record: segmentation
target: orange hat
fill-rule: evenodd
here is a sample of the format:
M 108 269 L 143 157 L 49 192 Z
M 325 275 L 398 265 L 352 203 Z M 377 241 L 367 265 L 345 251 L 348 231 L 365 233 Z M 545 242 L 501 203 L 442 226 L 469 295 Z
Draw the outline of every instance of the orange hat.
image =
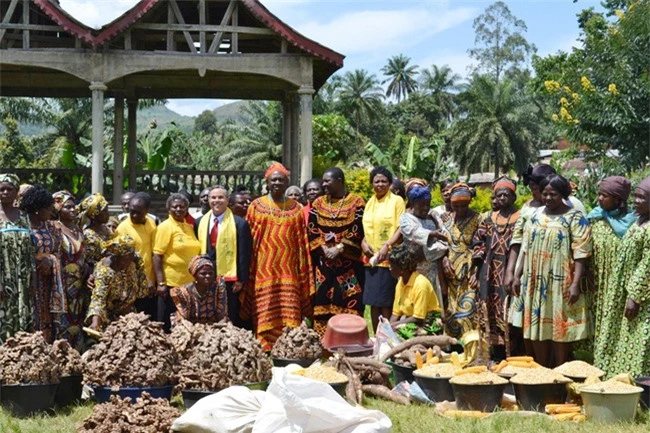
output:
M 282 164 L 278 162 L 273 162 L 268 168 L 265 173 L 265 179 L 268 179 L 272 173 L 277 172 L 281 173 L 288 177 L 290 176 L 290 171 Z

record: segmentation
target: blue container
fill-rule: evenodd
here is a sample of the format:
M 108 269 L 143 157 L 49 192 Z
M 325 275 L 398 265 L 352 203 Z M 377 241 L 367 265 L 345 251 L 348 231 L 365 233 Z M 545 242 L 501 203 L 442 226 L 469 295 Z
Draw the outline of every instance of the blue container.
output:
M 108 402 L 111 395 L 116 395 L 123 399 L 127 397 L 131 397 L 131 402 L 134 403 L 137 398 L 141 397 L 142 393 L 145 392 L 149 393 L 154 398 L 163 398 L 169 400 L 171 399 L 173 389 L 173 385 L 165 385 L 167 386 L 153 387 L 123 387 L 116 391 L 112 391 L 110 387 L 93 387 L 94 395 L 94 400 L 100 403 Z

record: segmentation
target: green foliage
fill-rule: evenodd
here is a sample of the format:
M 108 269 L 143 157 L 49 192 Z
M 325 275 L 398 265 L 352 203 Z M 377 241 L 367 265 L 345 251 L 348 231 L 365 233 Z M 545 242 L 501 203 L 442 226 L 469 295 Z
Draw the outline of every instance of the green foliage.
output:
M 167 128 L 161 133 L 157 133 L 152 128 L 138 138 L 138 149 L 144 157 L 145 165 L 146 169 L 151 170 L 162 170 L 166 169 L 170 153 L 175 141 L 182 141 L 179 139 L 184 138 L 183 132 L 173 126 Z
M 346 160 L 350 154 L 354 152 L 354 144 L 355 132 L 348 122 L 346 118 L 338 114 L 332 113 L 327 114 L 313 116 L 313 141 L 314 153 L 321 157 L 331 161 L 331 165 L 335 165 L 337 162 Z
M 409 65 L 411 58 L 402 54 L 391 57 L 388 62 L 381 70 L 387 78 L 382 84 L 388 83 L 387 89 L 385 93 L 386 97 L 395 97 L 398 102 L 407 97 L 416 90 L 417 86 L 416 76 L 418 65 Z
M 374 117 L 377 110 L 381 105 L 383 97 L 382 90 L 375 75 L 371 75 L 365 70 L 357 70 L 351 72 L 347 72 L 343 77 L 339 94 L 339 110 L 353 120 L 354 124 L 358 134 L 362 122 L 371 120 Z
M 348 191 L 359 195 L 367 201 L 374 193 L 370 182 L 368 170 L 361 168 L 349 170 L 345 170 L 346 186 Z
M 470 208 L 475 211 L 479 213 L 483 213 L 491 210 L 491 199 L 492 193 L 491 189 L 482 187 L 478 187 L 476 190 L 476 196 L 472 200 L 470 204 Z
M 432 197 L 431 202 L 431 207 L 436 207 L 444 204 L 444 201 L 442 195 L 441 189 L 439 184 L 435 184 L 431 189 L 431 193 Z
M 201 132 L 205 134 L 215 134 L 218 130 L 218 126 L 216 116 L 212 110 L 205 110 L 199 114 L 195 120 L 194 125 L 194 132 Z
M 20 133 L 18 129 L 18 122 L 9 114 L 1 121 L 5 128 L 4 137 L 0 138 L 0 167 L 11 168 L 19 168 L 28 167 L 33 160 L 33 157 L 27 146 L 26 139 Z

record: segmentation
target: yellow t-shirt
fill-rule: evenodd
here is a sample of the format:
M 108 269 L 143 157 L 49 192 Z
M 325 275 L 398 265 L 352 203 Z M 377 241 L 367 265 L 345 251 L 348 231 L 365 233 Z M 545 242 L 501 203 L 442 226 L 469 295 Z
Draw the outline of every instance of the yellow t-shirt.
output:
M 193 257 L 200 254 L 201 248 L 200 244 L 195 235 L 192 226 L 185 222 L 179 222 L 170 217 L 157 227 L 155 234 L 153 248 L 153 253 L 163 256 L 163 270 L 167 285 L 171 287 L 179 287 L 191 282 L 194 280 L 193 276 L 189 273 L 188 264 Z
M 370 198 L 365 207 L 362 221 L 366 242 L 377 252 L 393 235 L 399 227 L 399 219 L 405 210 L 405 204 L 403 199 L 399 196 L 388 191 L 382 198 L 378 200 L 375 194 Z M 378 266 L 387 267 L 389 262 L 385 261 Z
M 401 277 L 398 281 L 396 288 L 392 314 L 396 316 L 404 316 L 411 317 L 422 320 L 425 319 L 428 313 L 434 311 L 441 312 L 440 304 L 432 285 L 428 278 L 416 271 L 411 274 L 407 283 L 405 285 Z
M 156 230 L 156 225 L 152 219 L 146 218 L 145 224 L 133 224 L 129 216 L 116 228 L 116 234 L 121 235 L 127 235 L 133 238 L 135 242 L 135 247 L 136 251 L 141 257 L 145 274 L 149 283 L 155 286 L 156 280 L 153 268 L 153 263 L 152 259 L 154 234 Z

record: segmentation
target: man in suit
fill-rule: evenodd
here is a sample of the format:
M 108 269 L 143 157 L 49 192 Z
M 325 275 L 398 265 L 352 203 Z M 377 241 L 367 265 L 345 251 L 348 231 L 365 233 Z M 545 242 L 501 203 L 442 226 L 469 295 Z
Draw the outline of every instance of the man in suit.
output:
M 227 291 L 228 314 L 233 325 L 251 330 L 251 324 L 241 319 L 239 295 L 249 278 L 249 273 L 252 243 L 252 238 L 249 225 L 244 219 L 236 215 L 228 208 L 229 198 L 228 191 L 223 187 L 218 185 L 211 188 L 208 199 L 211 211 L 205 214 L 195 222 L 195 231 L 201 245 L 201 253 L 209 256 L 216 264 L 217 276 L 224 279 Z

